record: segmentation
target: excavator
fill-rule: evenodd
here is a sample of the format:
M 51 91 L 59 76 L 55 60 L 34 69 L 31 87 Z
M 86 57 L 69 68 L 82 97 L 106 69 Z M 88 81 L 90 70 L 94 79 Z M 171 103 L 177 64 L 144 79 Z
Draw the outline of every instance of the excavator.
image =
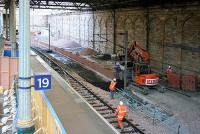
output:
M 150 88 L 155 88 L 162 92 L 165 90 L 163 88 L 159 86 L 159 74 L 153 73 L 151 71 L 149 64 L 149 55 L 147 51 L 138 45 L 136 41 L 128 48 L 128 57 L 132 64 L 133 70 L 133 74 L 132 78 L 133 82 L 131 85 L 134 89 L 139 90 L 144 94 L 148 94 Z
M 159 75 L 155 73 L 151 73 L 151 70 L 149 66 L 149 56 L 148 52 L 138 45 L 135 40 L 135 42 L 129 47 L 128 52 L 128 56 L 133 63 L 134 67 L 134 79 L 135 83 L 140 84 L 138 85 L 149 86 L 154 86 L 158 84 L 159 76 Z

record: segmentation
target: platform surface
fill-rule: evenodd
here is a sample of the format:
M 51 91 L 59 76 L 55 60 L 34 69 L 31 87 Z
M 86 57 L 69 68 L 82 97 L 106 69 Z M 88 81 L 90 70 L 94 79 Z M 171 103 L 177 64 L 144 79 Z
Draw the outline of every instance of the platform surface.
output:
M 75 93 L 73 91 L 65 81 L 53 70 L 37 56 L 31 56 L 31 68 L 34 74 L 35 73 L 46 72 L 50 72 L 52 76 L 52 90 L 45 91 L 45 93 L 63 125 L 63 126 L 66 130 L 68 134 L 115 134 L 115 131 L 110 128 L 90 107 Z

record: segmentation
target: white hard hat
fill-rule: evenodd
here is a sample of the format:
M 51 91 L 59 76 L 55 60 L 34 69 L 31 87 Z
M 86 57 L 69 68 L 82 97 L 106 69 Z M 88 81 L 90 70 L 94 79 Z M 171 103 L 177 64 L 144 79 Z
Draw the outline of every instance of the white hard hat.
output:
M 123 102 L 121 101 L 118 103 L 121 105 L 123 105 Z
M 116 78 L 114 78 L 113 81 L 116 81 Z
M 168 66 L 168 68 L 171 68 L 171 66 Z

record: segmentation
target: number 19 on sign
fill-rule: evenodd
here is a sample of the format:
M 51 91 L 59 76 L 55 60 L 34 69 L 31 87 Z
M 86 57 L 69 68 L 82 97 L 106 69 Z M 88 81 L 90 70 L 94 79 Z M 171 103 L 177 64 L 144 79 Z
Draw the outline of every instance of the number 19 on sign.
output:
M 35 90 L 44 90 L 51 89 L 51 75 L 36 75 L 34 76 L 35 80 Z

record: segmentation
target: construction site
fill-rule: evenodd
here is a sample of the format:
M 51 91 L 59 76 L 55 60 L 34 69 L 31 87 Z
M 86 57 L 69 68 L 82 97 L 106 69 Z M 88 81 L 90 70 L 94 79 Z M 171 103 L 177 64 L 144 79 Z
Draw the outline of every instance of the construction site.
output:
M 28 1 L 20 0 L 1 0 L 0 5 L 0 115 L 0 133 L 5 134 L 200 134 L 200 129 L 200 15 L 200 0 L 194 0 L 32 0 Z

